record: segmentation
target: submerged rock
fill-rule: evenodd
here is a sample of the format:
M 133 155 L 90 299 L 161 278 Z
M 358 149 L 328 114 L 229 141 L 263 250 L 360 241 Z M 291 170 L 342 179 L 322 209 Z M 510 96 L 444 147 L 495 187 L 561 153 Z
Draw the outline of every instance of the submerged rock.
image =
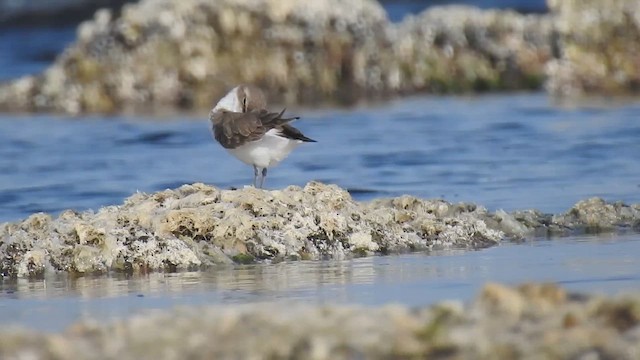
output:
M 39 212 L 20 222 L 0 225 L 0 270 L 4 276 L 36 276 L 55 271 L 90 273 L 113 271 L 128 272 L 171 271 L 183 269 L 196 269 L 222 263 L 337 258 L 448 248 L 480 248 L 496 245 L 502 240 L 586 231 L 597 232 L 629 229 L 640 225 L 640 205 L 609 204 L 597 198 L 579 203 L 566 214 L 551 216 L 532 210 L 510 214 L 500 210 L 493 213 L 475 204 L 452 204 L 442 200 L 425 200 L 407 196 L 362 203 L 354 201 L 347 191 L 336 186 L 312 182 L 303 188 L 291 186 L 282 190 L 265 191 L 249 187 L 239 190 L 222 190 L 202 184 L 185 185 L 177 189 L 148 194 L 138 193 L 125 200 L 122 205 L 105 207 L 97 211 L 80 213 L 68 210 L 55 218 Z
M 558 95 L 573 96 L 589 94 L 611 94 L 640 93 L 640 15 L 640 0 L 615 0 L 609 1 L 587 0 L 548 0 L 548 4 L 555 17 L 555 26 L 558 39 L 558 58 L 549 63 L 547 72 L 548 76 L 547 88 L 552 93 Z
M 483 11 L 470 7 L 450 7 L 430 9 L 418 16 L 409 17 L 400 25 L 389 22 L 382 6 L 374 0 L 334 0 L 312 3 L 296 0 L 277 1 L 263 0 L 190 0 L 178 1 L 143 0 L 136 4 L 126 5 L 118 16 L 107 9 L 98 11 L 92 20 L 79 25 L 77 40 L 42 75 L 25 77 L 0 86 L 0 109 L 78 112 L 108 112 L 139 105 L 208 108 L 231 87 L 239 83 L 255 83 L 274 95 L 272 101 L 291 103 L 312 103 L 322 101 L 351 102 L 363 97 L 382 96 L 419 91 L 449 92 L 536 87 L 541 84 L 544 64 L 550 56 L 548 38 L 551 28 L 549 18 L 543 15 L 523 15 L 508 11 Z
M 370 359 L 426 358 L 485 359 L 543 358 L 565 359 L 588 358 L 635 359 L 640 352 L 640 294 L 614 298 L 569 294 L 564 289 L 548 284 L 526 284 L 515 288 L 489 283 L 471 304 L 465 305 L 459 302 L 442 303 L 429 307 L 411 309 L 401 306 L 388 306 L 377 308 L 357 306 L 317 306 L 297 304 L 270 304 L 191 308 L 136 316 L 109 324 L 79 323 L 61 334 L 44 334 L 24 330 L 12 332 L 3 328 L 0 354 L 2 358 L 74 359 L 100 359 L 107 358 L 130 359 L 146 358 L 163 359 L 253 358 L 288 359 L 342 359 L 363 358 Z

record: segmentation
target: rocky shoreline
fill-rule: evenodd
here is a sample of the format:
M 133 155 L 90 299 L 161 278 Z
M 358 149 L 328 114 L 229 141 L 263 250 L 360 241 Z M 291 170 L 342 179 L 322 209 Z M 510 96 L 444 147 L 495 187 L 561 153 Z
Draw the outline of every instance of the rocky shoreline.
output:
M 547 64 L 548 81 L 546 85 L 548 91 L 554 96 L 567 97 L 577 97 L 592 94 L 623 95 L 640 93 L 640 29 L 640 0 L 618 0 L 607 3 L 598 1 L 556 0 L 548 0 L 548 4 L 555 15 L 554 23 L 558 42 L 559 56 Z
M 635 56 L 640 26 L 636 16 L 640 1 L 616 0 L 611 7 L 603 2 L 549 1 L 550 14 L 521 14 L 506 10 L 484 10 L 463 6 L 435 7 L 397 23 L 390 22 L 382 6 L 374 0 L 327 1 L 311 6 L 299 0 L 274 1 L 262 0 L 188 0 L 177 2 L 143 0 L 137 3 L 125 5 L 119 15 L 105 9 L 78 27 L 76 41 L 43 74 L 25 77 L 0 85 L 0 111 L 110 112 L 141 107 L 164 107 L 206 109 L 232 86 L 244 82 L 257 84 L 272 94 L 271 101 L 289 104 L 350 103 L 366 98 L 373 99 L 420 92 L 451 93 L 541 88 L 544 82 L 551 94 L 566 96 L 597 93 L 637 93 L 640 71 Z M 625 37 L 616 35 L 624 28 Z
M 527 284 L 516 287 L 488 283 L 470 304 L 452 301 L 421 308 L 411 308 L 395 305 L 374 308 L 359 306 L 315 306 L 296 304 L 262 304 L 187 308 L 136 316 L 110 324 L 80 323 L 59 334 L 38 333 L 27 330 L 3 330 L 0 345 L 0 357 L 10 359 L 36 358 L 41 359 L 102 359 L 107 358 L 130 359 L 148 358 L 161 359 L 255 358 L 286 359 L 351 359 L 355 358 L 380 359 L 416 358 L 459 359 L 537 359 L 542 358 L 565 359 L 587 358 L 602 359 L 637 359 L 640 352 L 640 294 L 614 297 L 589 296 L 569 293 L 559 287 L 549 284 Z
M 575 204 L 567 213 L 552 215 L 533 210 L 517 211 L 510 213 L 500 210 L 491 212 L 479 205 L 464 203 L 454 204 L 441 200 L 428 200 L 407 196 L 363 202 L 355 202 L 345 189 L 312 181 L 303 188 L 291 186 L 281 190 L 265 191 L 248 187 L 238 190 L 223 190 L 203 184 L 188 185 L 151 194 L 137 193 L 125 200 L 123 204 L 81 213 L 70 210 L 65 211 L 55 218 L 47 214 L 37 213 L 22 221 L 0 225 L 0 274 L 10 277 L 31 277 L 59 271 L 84 274 L 113 272 L 142 273 L 155 271 L 198 270 L 217 264 L 329 259 L 335 259 L 436 249 L 457 248 L 475 249 L 497 245 L 502 241 L 586 233 L 640 231 L 640 204 L 609 203 L 595 197 Z

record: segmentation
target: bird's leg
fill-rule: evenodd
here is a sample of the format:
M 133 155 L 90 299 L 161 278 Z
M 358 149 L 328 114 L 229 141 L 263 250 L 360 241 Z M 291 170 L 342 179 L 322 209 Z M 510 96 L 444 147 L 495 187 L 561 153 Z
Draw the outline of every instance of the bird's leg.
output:
M 265 177 L 266 179 L 267 173 L 267 169 L 266 167 L 262 169 L 261 175 L 260 188 L 263 188 Z
M 258 186 L 258 180 L 259 172 L 258 167 L 254 165 L 253 167 L 254 169 L 254 177 L 253 184 L 254 188 L 257 188 Z

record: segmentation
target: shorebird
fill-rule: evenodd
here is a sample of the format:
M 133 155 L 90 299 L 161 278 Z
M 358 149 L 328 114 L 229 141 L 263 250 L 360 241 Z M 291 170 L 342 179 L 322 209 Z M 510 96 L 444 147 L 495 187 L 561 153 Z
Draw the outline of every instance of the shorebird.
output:
M 227 93 L 215 106 L 211 111 L 209 116 L 215 140 L 238 159 L 254 168 L 254 187 L 262 189 L 268 168 L 276 165 L 287 157 L 291 151 L 303 142 L 315 142 L 288 123 L 300 117 L 284 118 L 285 109 L 278 113 L 266 111 L 266 99 L 264 94 L 258 87 L 251 85 L 239 85 Z

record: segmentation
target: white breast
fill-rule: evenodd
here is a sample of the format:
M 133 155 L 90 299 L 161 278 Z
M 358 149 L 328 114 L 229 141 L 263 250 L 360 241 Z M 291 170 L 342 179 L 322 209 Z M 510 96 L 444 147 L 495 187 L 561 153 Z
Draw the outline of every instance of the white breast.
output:
M 292 150 L 302 143 L 302 141 L 289 139 L 276 135 L 278 130 L 270 130 L 259 140 L 247 143 L 234 149 L 228 149 L 228 151 L 240 160 L 247 164 L 256 166 L 260 168 L 268 168 L 276 165 L 287 157 Z

